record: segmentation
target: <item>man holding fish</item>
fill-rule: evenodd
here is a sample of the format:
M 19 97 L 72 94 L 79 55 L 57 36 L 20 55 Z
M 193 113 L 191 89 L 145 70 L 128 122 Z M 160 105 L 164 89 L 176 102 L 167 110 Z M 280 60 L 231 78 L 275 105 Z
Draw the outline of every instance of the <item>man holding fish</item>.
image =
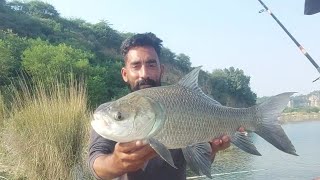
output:
M 295 148 L 278 121 L 278 117 L 285 108 L 294 92 L 285 92 L 269 98 L 262 103 L 246 108 L 236 108 L 224 106 L 204 93 L 198 85 L 198 79 L 200 67 L 195 68 L 181 79 L 176 84 L 167 86 L 160 86 L 160 80 L 163 73 L 163 67 L 160 63 L 159 58 L 162 41 L 152 34 L 148 33 L 135 35 L 124 42 L 121 49 L 125 60 L 125 66 L 121 71 L 123 79 L 129 85 L 132 92 L 114 101 L 102 104 L 95 110 L 91 124 L 93 129 L 91 139 L 89 163 L 93 173 L 98 178 L 110 179 L 114 178 L 123 179 L 186 179 L 186 163 L 195 174 L 201 173 L 212 179 L 211 164 L 216 152 L 229 146 L 230 142 L 247 153 L 262 156 L 247 134 L 239 130 L 240 127 L 245 127 L 247 131 L 255 133 L 283 152 L 297 156 Z M 222 139 L 212 140 L 213 137 Z
M 141 140 L 123 143 L 119 143 L 104 138 L 98 134 L 92 129 L 90 141 L 89 158 L 89 166 L 94 176 L 98 179 L 182 179 L 186 179 L 186 162 L 183 156 L 181 149 L 176 149 L 170 150 L 171 155 L 177 168 L 172 167 L 159 156 L 146 140 Z M 164 67 L 160 61 L 160 54 L 163 42 L 152 33 L 146 33 L 144 34 L 137 34 L 125 40 L 121 47 L 121 52 L 124 58 L 125 65 L 121 70 L 121 72 L 123 79 L 128 85 L 131 91 L 135 91 L 146 88 L 161 86 L 161 78 L 164 71 Z M 230 136 L 223 136 L 219 139 L 214 139 L 210 142 L 212 150 L 211 156 L 213 161 L 215 155 L 218 151 L 226 149 L 230 146 Z

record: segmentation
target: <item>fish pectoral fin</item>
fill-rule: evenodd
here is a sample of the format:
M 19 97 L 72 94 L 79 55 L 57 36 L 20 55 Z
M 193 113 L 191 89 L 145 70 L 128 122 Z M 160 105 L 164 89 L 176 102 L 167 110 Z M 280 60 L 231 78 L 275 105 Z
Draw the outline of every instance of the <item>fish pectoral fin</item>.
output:
M 156 151 L 158 155 L 173 167 L 176 169 L 178 168 L 174 165 L 173 159 L 170 152 L 162 143 L 157 140 L 153 138 L 151 138 L 150 140 L 149 138 L 149 143 L 152 148 Z
M 231 138 L 231 142 L 236 146 L 246 152 L 251 154 L 261 156 L 257 149 L 247 135 L 249 133 L 245 132 L 239 132 L 237 131 Z
M 182 149 L 183 154 L 186 161 L 191 170 L 197 174 L 200 175 L 200 171 L 201 172 L 205 175 L 210 178 L 212 178 L 211 173 L 211 166 L 212 162 L 211 155 L 212 151 L 211 147 L 209 143 L 198 143 L 196 144 L 187 146 L 187 147 Z

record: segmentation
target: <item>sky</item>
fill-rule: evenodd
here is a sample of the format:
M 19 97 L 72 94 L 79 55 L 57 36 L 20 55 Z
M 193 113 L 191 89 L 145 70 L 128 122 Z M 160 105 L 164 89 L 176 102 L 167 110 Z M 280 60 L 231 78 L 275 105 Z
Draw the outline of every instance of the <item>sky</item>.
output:
M 232 66 L 243 70 L 244 74 L 251 77 L 250 87 L 259 97 L 275 95 L 284 92 L 299 92 L 296 94 L 307 94 L 316 90 L 320 90 L 320 80 L 313 83 L 312 81 L 320 76 L 319 73 L 304 55 L 300 51 L 293 42 L 268 13 L 258 13 L 263 8 L 258 0 L 201 0 L 197 1 L 191 0 L 163 0 L 159 1 L 143 0 L 119 0 L 115 1 L 105 0 L 93 0 L 89 1 L 77 0 L 42 0 L 55 7 L 62 17 L 69 18 L 79 18 L 91 23 L 96 23 L 102 20 L 107 20 L 113 28 L 120 32 L 129 32 L 136 33 L 153 32 L 163 40 L 163 45 L 168 48 L 176 54 L 183 53 L 190 57 L 192 66 L 202 66 L 202 69 L 210 72 L 216 69 L 228 68 Z M 320 66 L 320 14 L 309 16 L 304 15 L 304 0 L 262 0 L 296 39 L 308 52 Z

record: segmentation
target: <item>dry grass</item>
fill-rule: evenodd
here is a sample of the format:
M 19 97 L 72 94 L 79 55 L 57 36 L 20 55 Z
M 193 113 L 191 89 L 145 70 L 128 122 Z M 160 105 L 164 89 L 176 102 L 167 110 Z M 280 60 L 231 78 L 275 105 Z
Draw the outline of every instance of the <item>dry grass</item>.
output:
M 0 132 L 2 132 L 2 127 L 3 129 L 5 115 L 6 111 L 6 107 L 5 106 L 3 97 L 0 91 Z
M 87 144 L 89 119 L 86 104 L 87 104 L 86 93 L 83 83 L 79 83 L 70 81 L 68 85 L 57 82 L 46 87 L 42 82 L 36 82 L 33 88 L 29 88 L 23 83 L 13 91 L 14 97 L 8 121 L 5 126 L 3 138 L 3 144 L 8 152 L 7 157 L 10 161 L 14 178 L 26 177 L 28 179 L 42 180 L 43 179 L 84 179 L 86 167 L 83 163 L 84 150 Z
M 6 169 L 6 167 L 3 163 L 4 157 L 5 157 L 5 153 L 1 145 L 2 139 L 2 135 L 4 124 L 4 122 L 6 110 L 3 97 L 0 91 L 0 179 L 4 179 L 5 177 L 3 176 L 7 173 L 5 173 Z

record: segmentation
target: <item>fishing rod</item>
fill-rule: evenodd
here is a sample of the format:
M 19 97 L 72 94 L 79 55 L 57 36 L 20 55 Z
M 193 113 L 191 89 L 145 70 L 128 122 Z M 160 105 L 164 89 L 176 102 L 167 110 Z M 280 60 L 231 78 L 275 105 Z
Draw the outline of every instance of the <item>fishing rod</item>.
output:
M 262 1 L 263 0 L 258 0 L 262 5 L 265 9 L 259 11 L 259 13 L 261 13 L 265 11 L 267 11 L 280 26 L 286 33 L 296 45 L 300 50 L 308 59 L 313 65 L 317 70 L 320 74 L 320 68 L 319 66 L 309 54 L 305 49 L 291 34 L 283 25 L 277 18 L 270 10 Z M 320 79 L 320 77 L 319 77 L 312 82 L 314 82 Z

